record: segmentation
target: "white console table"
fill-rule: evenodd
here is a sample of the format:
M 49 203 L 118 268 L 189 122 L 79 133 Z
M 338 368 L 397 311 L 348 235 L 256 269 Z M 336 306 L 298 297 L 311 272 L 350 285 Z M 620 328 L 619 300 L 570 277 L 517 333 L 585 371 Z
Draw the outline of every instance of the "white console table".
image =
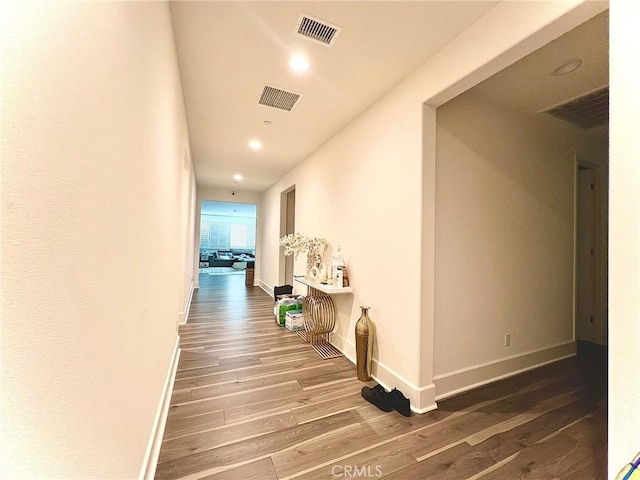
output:
M 339 287 L 312 282 L 303 277 L 298 277 L 294 276 L 294 280 L 308 287 L 306 296 L 303 305 L 303 315 L 305 330 L 297 332 L 305 341 L 309 342 L 314 350 L 323 358 L 335 358 L 343 355 L 340 351 L 335 348 L 329 341 L 330 334 L 333 330 L 335 326 L 335 306 L 330 295 L 344 294 L 353 293 L 353 287 Z

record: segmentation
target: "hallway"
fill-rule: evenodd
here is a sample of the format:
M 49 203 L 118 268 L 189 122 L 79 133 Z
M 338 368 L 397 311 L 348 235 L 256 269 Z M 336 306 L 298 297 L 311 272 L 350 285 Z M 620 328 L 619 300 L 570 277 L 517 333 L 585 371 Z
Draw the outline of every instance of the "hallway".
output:
M 439 410 L 406 418 L 396 412 L 384 413 L 360 398 L 362 384 L 355 377 L 355 368 L 346 358 L 323 360 L 295 334 L 275 325 L 272 313 L 273 300 L 258 287 L 245 287 L 243 276 L 209 276 L 200 274 L 200 289 L 195 292 L 188 323 L 180 328 L 182 351 L 156 475 L 156 479 L 251 479 L 262 480 L 292 478 L 317 479 L 344 478 L 351 476 L 404 479 L 505 479 L 527 474 L 527 478 L 563 478 L 598 479 L 606 477 L 606 369 L 598 359 L 572 358 L 439 402 Z

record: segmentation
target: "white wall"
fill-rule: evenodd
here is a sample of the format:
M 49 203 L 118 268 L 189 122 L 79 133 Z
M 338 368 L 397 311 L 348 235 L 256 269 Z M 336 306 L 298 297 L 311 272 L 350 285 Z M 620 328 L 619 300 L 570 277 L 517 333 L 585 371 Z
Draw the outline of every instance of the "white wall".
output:
M 425 389 L 430 383 L 431 391 L 435 393 L 434 378 L 434 363 L 435 287 L 437 280 L 435 276 L 436 166 L 436 108 L 485 79 L 608 8 L 608 3 L 576 0 L 556 2 L 502 2 L 463 33 L 405 82 L 417 86 L 431 85 L 429 89 L 423 88 L 426 100 L 423 110 L 423 172 L 423 191 L 422 218 L 423 228 L 422 251 L 422 306 L 420 380 Z M 427 401 L 424 390 L 423 402 Z
M 608 147 L 590 140 L 578 129 L 538 115 L 523 115 L 488 102 L 475 94 L 473 88 L 437 109 L 435 305 L 434 371 L 437 397 L 441 397 L 512 372 L 571 354 L 575 351 L 573 318 L 574 290 L 573 279 L 575 154 L 592 163 L 606 165 Z M 510 334 L 510 346 L 505 346 L 505 334 Z
M 435 388 L 433 384 L 434 262 L 434 227 L 435 115 L 430 118 L 428 107 L 423 113 L 423 103 L 427 101 L 437 106 L 601 11 L 606 6 L 576 1 L 561 2 L 507 2 L 499 4 L 433 58 L 267 191 L 262 198 L 263 237 L 260 281 L 266 289 L 277 282 L 279 265 L 280 193 L 296 184 L 296 230 L 301 233 L 324 236 L 334 245 L 342 244 L 355 292 L 353 297 L 336 297 L 339 314 L 334 343 L 353 358 L 354 325 L 359 315 L 358 305 L 370 303 L 372 319 L 378 328 L 373 371 L 380 383 L 400 388 L 409 396 L 415 410 L 435 408 Z M 304 273 L 303 263 L 298 262 L 296 273 Z
M 192 164 L 189 152 L 185 151 L 187 161 L 183 166 L 183 174 L 182 185 L 183 189 L 182 206 L 183 234 L 181 248 L 182 257 L 181 264 L 184 272 L 183 277 L 184 281 L 183 292 L 180 302 L 180 306 L 179 323 L 185 323 L 189 312 L 193 292 L 195 288 L 198 275 L 198 270 L 193 261 L 194 256 L 199 250 L 195 250 L 196 240 L 195 232 L 196 226 L 196 213 L 197 193 L 196 182 Z
M 2 258 L 2 478 L 136 478 L 140 473 L 176 341 L 176 324 L 190 289 L 191 268 L 185 252 L 192 244 L 193 172 L 184 170 L 184 155 L 189 152 L 187 130 L 168 4 L 139 2 L 63 3 L 2 2 Z
M 280 194 L 296 184 L 296 231 L 308 235 L 324 237 L 335 247 L 341 245 L 355 294 L 334 297 L 339 315 L 334 342 L 354 359 L 354 327 L 360 314 L 359 305 L 371 305 L 370 315 L 377 328 L 377 337 L 374 346 L 374 373 L 384 382 L 408 391 L 416 388 L 418 377 L 418 349 L 420 268 L 420 201 L 421 197 L 420 168 L 420 130 L 408 128 L 406 112 L 419 125 L 420 105 L 412 109 L 397 96 L 379 103 L 353 123 L 266 192 L 262 199 L 264 225 L 261 280 L 265 289 L 270 289 L 279 279 Z M 305 274 L 305 259 L 303 254 L 295 264 L 294 274 Z
M 640 83 L 640 71 L 637 62 L 630 62 L 629 58 L 638 58 L 640 41 L 640 4 L 632 0 L 614 0 L 611 7 L 610 26 L 611 71 L 610 80 L 610 168 L 609 293 L 609 419 L 608 446 L 609 478 L 613 479 L 618 471 L 632 460 L 640 449 L 640 383 L 637 379 L 640 368 L 640 145 L 637 138 L 640 127 L 640 95 L 637 88 Z

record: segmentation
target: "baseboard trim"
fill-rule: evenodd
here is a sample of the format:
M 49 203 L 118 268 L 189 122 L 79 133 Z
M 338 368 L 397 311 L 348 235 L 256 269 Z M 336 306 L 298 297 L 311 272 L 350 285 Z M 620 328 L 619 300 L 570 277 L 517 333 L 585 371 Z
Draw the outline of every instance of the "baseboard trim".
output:
M 177 336 L 172 357 L 165 381 L 162 393 L 156 413 L 149 441 L 139 476 L 139 480 L 151 480 L 154 478 L 161 445 L 166 423 L 178 364 L 181 350 L 179 346 L 181 337 Z
M 576 342 L 572 341 L 490 362 L 484 364 L 463 369 L 434 377 L 434 381 L 437 401 L 506 378 L 576 355 Z
M 184 311 L 179 313 L 179 318 L 178 323 L 182 325 L 187 323 L 191 304 L 193 295 L 195 289 L 194 282 L 192 281 L 189 293 L 186 302 L 185 306 Z
M 395 388 L 399 389 L 403 394 L 409 398 L 412 411 L 419 414 L 428 412 L 437 408 L 435 400 L 435 385 L 432 384 L 420 387 L 413 384 L 387 366 L 380 362 L 374 358 L 372 362 L 372 378 L 379 384 L 388 390 Z M 355 345 L 333 332 L 331 339 L 334 346 L 345 355 L 346 358 L 355 365 L 356 363 L 356 356 Z
M 254 283 L 254 286 L 258 286 L 259 287 L 272 298 L 273 298 L 273 287 L 270 286 L 261 280 L 260 280 L 256 283 Z

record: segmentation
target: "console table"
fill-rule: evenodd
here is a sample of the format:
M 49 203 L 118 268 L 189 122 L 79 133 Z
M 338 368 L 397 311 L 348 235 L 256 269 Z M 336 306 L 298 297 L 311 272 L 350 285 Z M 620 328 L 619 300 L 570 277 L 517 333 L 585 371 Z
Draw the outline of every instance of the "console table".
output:
M 324 359 L 335 358 L 343 355 L 340 351 L 335 348 L 329 341 L 330 334 L 333 330 L 335 326 L 335 306 L 330 295 L 353 293 L 353 287 L 339 287 L 312 282 L 301 276 L 294 276 L 295 281 L 307 286 L 307 294 L 303 303 L 303 317 L 305 330 L 297 332 L 304 340 L 311 344 L 312 348 Z

